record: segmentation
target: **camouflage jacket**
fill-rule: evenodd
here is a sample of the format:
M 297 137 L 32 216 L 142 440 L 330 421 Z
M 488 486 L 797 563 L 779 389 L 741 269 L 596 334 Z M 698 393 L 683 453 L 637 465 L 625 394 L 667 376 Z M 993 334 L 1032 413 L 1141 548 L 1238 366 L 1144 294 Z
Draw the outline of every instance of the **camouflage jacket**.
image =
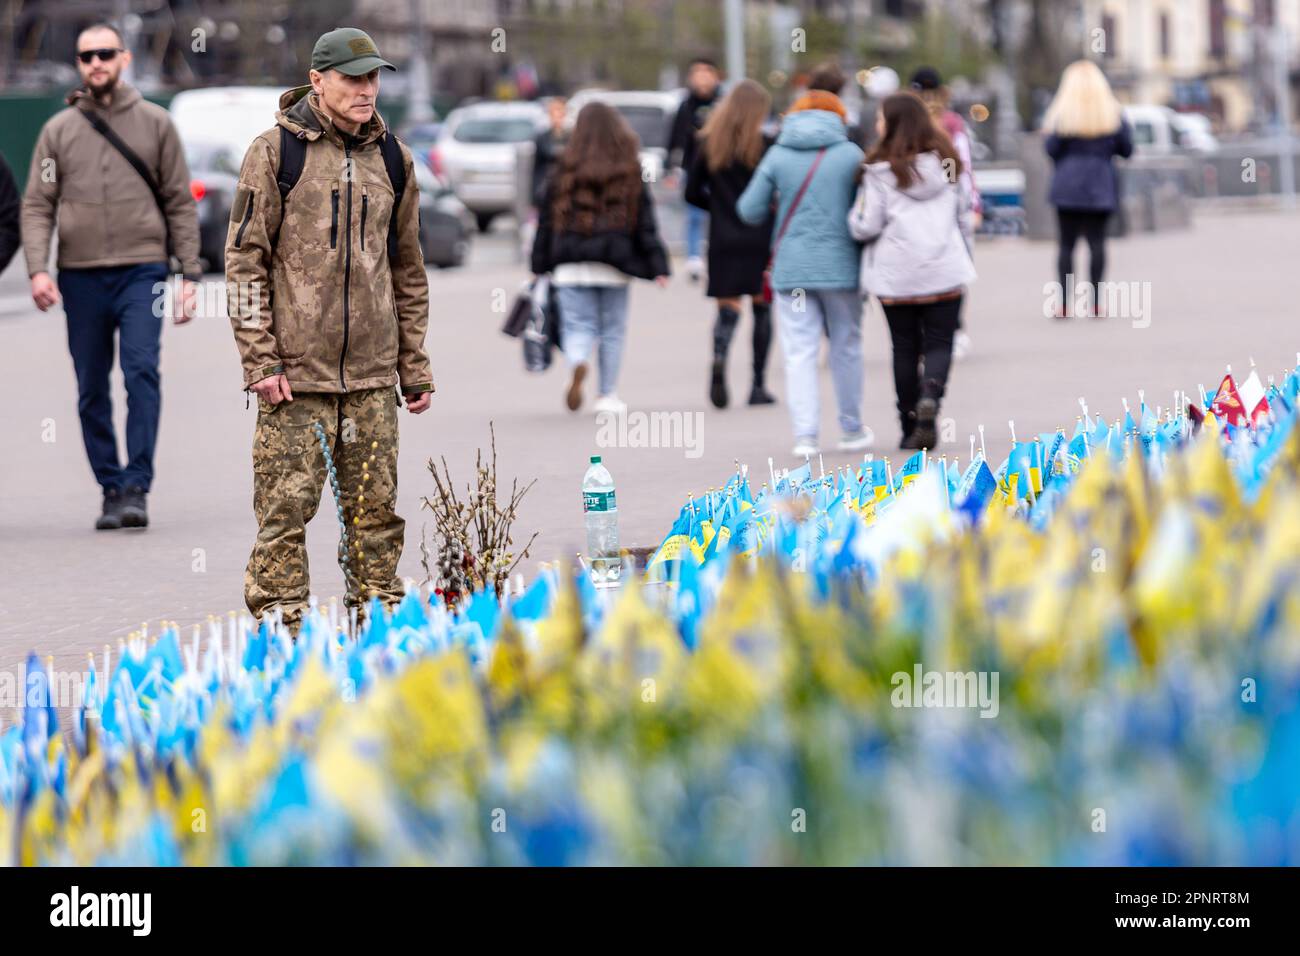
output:
M 276 126 L 256 138 L 245 155 L 232 205 L 226 248 L 228 309 L 241 355 L 245 388 L 270 375 L 284 372 L 294 391 L 337 393 L 397 385 L 407 394 L 433 390 L 430 362 L 424 345 L 428 316 L 428 289 L 419 237 L 418 192 L 410 150 L 401 146 L 406 172 L 402 201 L 394 214 L 394 195 L 378 144 L 387 129 L 377 112 L 349 144 L 319 107 L 316 96 L 303 86 L 282 95 Z M 308 143 L 302 175 L 282 204 L 278 186 L 280 125 Z M 389 214 L 398 215 L 397 262 L 389 263 L 387 240 Z

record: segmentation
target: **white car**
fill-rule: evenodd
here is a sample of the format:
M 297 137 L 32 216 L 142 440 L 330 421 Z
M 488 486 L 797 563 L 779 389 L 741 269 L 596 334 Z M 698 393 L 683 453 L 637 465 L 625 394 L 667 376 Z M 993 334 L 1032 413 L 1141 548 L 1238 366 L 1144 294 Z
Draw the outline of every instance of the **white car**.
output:
M 1155 105 L 1124 106 L 1123 113 L 1131 127 L 1135 149 L 1139 154 L 1154 155 L 1166 155 L 1181 151 L 1209 152 L 1217 149 L 1219 144 L 1212 132 L 1209 119 L 1199 114 L 1179 113 L 1167 107 Z
M 516 167 L 517 154 L 521 143 L 530 147 L 547 126 L 546 112 L 540 104 L 529 102 L 484 102 L 456 109 L 449 114 L 429 157 L 435 172 L 447 178 L 457 196 L 474 215 L 480 231 L 486 231 L 496 215 L 516 209 L 518 189 Z
M 224 146 L 241 159 L 255 137 L 276 125 L 275 117 L 283 91 L 277 87 L 223 87 L 181 91 L 172 100 L 168 111 L 183 143 L 211 147 Z
M 684 94 L 684 90 L 662 91 L 617 91 L 598 89 L 587 89 L 575 93 L 567 102 L 567 122 L 571 127 L 583 105 L 595 101 L 604 102 L 618 111 L 640 139 L 640 158 L 645 179 L 650 182 L 657 182 L 662 175 L 667 158 L 671 128 Z

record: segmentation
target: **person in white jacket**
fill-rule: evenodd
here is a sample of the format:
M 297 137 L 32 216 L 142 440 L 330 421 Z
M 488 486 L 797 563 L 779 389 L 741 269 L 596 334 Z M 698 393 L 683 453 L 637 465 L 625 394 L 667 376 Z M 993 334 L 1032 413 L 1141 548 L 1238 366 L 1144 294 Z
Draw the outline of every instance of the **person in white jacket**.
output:
M 963 165 L 949 137 L 933 121 L 923 101 L 912 92 L 894 93 L 883 102 L 877 122 L 878 142 L 867 157 L 859 192 L 847 219 L 852 236 L 865 244 L 861 265 L 861 288 L 880 299 L 890 328 L 897 402 L 904 449 L 932 449 L 937 445 L 936 419 L 946 387 L 965 286 L 976 278 L 970 252 L 971 217 L 968 190 L 963 187 Z

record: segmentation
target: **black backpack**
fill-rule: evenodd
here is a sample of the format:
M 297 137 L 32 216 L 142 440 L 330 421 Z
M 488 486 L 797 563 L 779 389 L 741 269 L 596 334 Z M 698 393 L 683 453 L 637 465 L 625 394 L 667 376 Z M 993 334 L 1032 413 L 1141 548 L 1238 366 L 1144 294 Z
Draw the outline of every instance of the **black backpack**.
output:
M 398 238 L 396 212 L 403 196 L 406 183 L 404 165 L 398 140 L 391 132 L 386 131 L 379 144 L 384 164 L 395 197 L 387 229 L 387 248 L 390 265 L 397 260 Z M 299 180 L 305 164 L 307 141 L 293 134 L 285 127 L 280 125 L 279 168 L 277 172 L 277 185 L 283 202 Z

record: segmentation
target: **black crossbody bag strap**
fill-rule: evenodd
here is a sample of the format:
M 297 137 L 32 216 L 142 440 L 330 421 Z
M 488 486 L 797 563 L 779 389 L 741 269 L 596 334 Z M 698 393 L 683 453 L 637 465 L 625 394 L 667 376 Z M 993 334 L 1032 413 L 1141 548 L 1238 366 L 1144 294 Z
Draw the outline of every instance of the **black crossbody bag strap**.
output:
M 127 161 L 145 182 L 152 194 L 161 214 L 167 235 L 165 243 L 169 256 L 171 255 L 170 229 L 165 202 L 158 185 L 145 163 L 100 117 L 91 111 L 80 110 L 94 129 L 110 143 Z

